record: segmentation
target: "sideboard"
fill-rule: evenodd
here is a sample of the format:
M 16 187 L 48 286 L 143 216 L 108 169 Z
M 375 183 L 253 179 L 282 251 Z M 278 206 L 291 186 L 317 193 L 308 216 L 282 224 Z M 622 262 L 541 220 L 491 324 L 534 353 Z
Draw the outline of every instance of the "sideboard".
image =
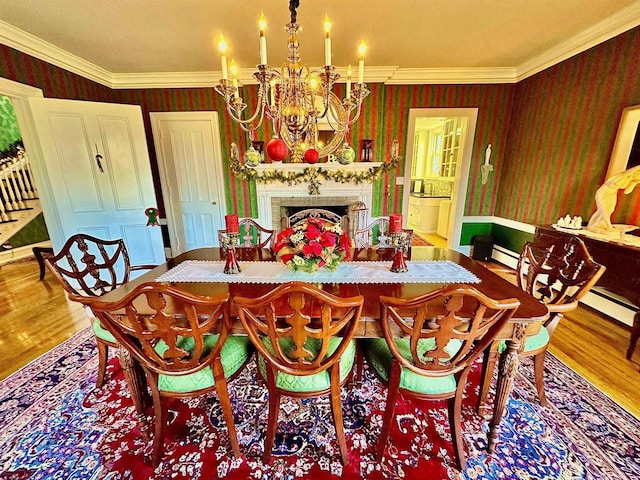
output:
M 627 359 L 631 359 L 637 341 L 640 336 L 640 247 L 624 244 L 620 242 L 602 240 L 593 238 L 580 234 L 580 231 L 575 231 L 576 235 L 583 240 L 594 260 L 606 267 L 606 271 L 600 279 L 597 285 L 625 298 L 635 305 L 637 310 L 634 319 L 629 347 L 627 351 Z M 536 226 L 535 238 L 543 241 L 547 239 L 555 239 L 572 235 L 573 234 L 555 229 L 551 226 Z

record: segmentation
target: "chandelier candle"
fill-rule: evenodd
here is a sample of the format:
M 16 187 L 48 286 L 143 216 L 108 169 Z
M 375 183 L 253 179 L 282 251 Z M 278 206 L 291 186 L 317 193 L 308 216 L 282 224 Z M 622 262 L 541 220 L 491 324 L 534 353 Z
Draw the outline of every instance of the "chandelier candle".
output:
M 358 81 L 359 84 L 363 84 L 364 76 L 364 58 L 366 51 L 366 46 L 364 42 L 362 42 L 359 47 L 359 52 L 360 56 L 359 60 Z
M 329 18 L 325 13 L 324 25 L 325 31 L 325 65 L 331 65 L 331 40 L 330 36 L 331 24 Z
M 266 66 L 267 62 L 266 36 L 266 20 L 263 12 L 261 12 L 259 20 L 260 40 L 260 63 Z
M 398 233 L 402 231 L 402 215 L 400 214 L 391 214 L 389 218 L 389 232 L 392 233 Z
M 225 216 L 225 220 L 226 228 L 227 233 L 239 233 L 239 223 L 238 216 L 234 214 L 230 214 Z
M 227 63 L 226 52 L 227 45 L 222 34 L 220 34 L 219 37 L 218 46 L 220 53 L 222 76 L 223 79 L 228 79 Z

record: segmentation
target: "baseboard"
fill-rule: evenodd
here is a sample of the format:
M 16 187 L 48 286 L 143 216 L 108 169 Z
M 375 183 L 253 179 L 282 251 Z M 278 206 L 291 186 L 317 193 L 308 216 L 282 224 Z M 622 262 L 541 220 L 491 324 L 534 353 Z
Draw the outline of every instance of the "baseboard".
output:
M 1 265 L 21 260 L 34 256 L 32 251 L 33 247 L 51 247 L 52 245 L 48 239 L 47 241 L 37 243 L 11 249 L 0 252 L 0 265 Z

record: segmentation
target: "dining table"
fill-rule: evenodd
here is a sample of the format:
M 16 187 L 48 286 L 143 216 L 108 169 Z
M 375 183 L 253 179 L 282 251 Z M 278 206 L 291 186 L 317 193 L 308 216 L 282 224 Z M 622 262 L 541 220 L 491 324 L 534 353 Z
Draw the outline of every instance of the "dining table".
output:
M 519 355 L 523 348 L 526 337 L 538 333 L 541 325 L 548 315 L 547 307 L 512 283 L 488 269 L 482 264 L 455 250 L 446 248 L 417 246 L 411 248 L 411 259 L 407 261 L 409 272 L 413 272 L 414 278 L 402 273 L 388 274 L 394 253 L 393 249 L 366 248 L 351 252 L 351 260 L 357 267 L 361 261 L 385 274 L 385 278 L 368 278 L 364 280 L 335 278 L 330 281 L 317 282 L 314 275 L 301 275 L 300 280 L 322 285 L 323 290 L 338 296 L 364 295 L 364 303 L 362 313 L 356 331 L 356 337 L 382 337 L 379 297 L 383 295 L 410 298 L 427 293 L 454 282 L 437 278 L 415 278 L 415 272 L 419 270 L 420 264 L 455 264 L 474 277 L 473 286 L 488 297 L 499 300 L 516 298 L 521 304 L 505 326 L 499 333 L 497 339 L 506 341 L 506 348 L 500 357 L 497 382 L 492 417 L 489 424 L 488 451 L 493 453 L 499 436 L 500 425 L 519 365 Z M 257 282 L 249 283 L 237 274 L 222 274 L 226 254 L 220 247 L 209 247 L 184 252 L 101 297 L 100 301 L 117 301 L 142 283 L 149 282 L 164 281 L 190 293 L 204 296 L 228 293 L 232 299 L 236 295 L 256 297 L 269 292 L 281 280 L 270 279 L 268 272 L 279 271 L 275 265 L 264 264 L 262 270 L 267 271 L 266 277 Z M 121 347 L 120 360 L 128 384 L 142 433 L 146 435 L 146 423 L 144 412 L 149 401 L 144 374 L 140 366 Z M 260 265 L 255 262 L 277 262 L 277 256 L 267 249 L 242 247 L 236 249 L 236 257 L 242 271 L 243 265 L 260 271 Z M 206 267 L 214 274 L 211 278 L 172 278 L 172 272 L 187 264 Z M 232 333 L 240 334 L 244 332 L 231 303 Z

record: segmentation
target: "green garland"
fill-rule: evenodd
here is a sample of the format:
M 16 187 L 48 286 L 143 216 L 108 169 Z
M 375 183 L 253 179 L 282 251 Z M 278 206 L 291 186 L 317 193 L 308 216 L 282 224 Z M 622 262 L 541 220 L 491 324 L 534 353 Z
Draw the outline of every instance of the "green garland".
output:
M 279 182 L 291 185 L 303 183 L 309 183 L 309 195 L 319 194 L 320 180 L 331 180 L 337 183 L 349 183 L 360 184 L 366 182 L 371 183 L 380 178 L 383 173 L 393 170 L 398 164 L 401 156 L 395 156 L 389 161 L 364 171 L 354 172 L 348 170 L 348 164 L 344 169 L 336 170 L 328 170 L 322 167 L 308 167 L 299 172 L 283 172 L 278 170 L 277 166 L 261 173 L 252 168 L 240 163 L 239 159 L 232 156 L 230 162 L 230 168 L 236 177 L 246 181 L 253 180 L 262 183 L 268 183 Z

